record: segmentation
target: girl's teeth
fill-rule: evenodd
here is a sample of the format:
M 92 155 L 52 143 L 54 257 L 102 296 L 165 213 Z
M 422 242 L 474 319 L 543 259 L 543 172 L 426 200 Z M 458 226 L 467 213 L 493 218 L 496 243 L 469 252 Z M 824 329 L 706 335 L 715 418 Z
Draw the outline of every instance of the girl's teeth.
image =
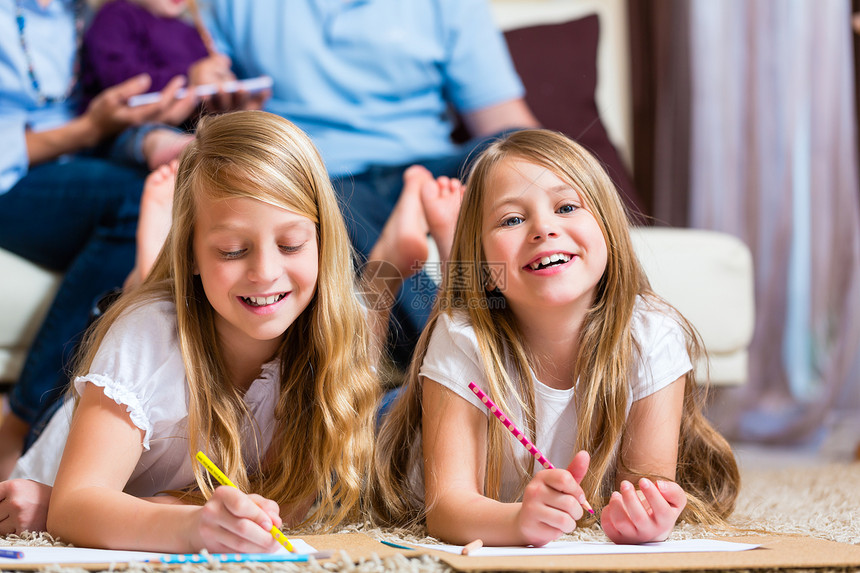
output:
M 558 253 L 543 257 L 540 260 L 535 262 L 530 265 L 533 270 L 538 270 L 542 266 L 546 266 L 552 263 L 559 262 L 568 262 L 571 258 L 569 255 Z
M 275 295 L 267 297 L 244 297 L 245 301 L 253 306 L 264 306 L 272 304 L 282 299 L 284 295 Z

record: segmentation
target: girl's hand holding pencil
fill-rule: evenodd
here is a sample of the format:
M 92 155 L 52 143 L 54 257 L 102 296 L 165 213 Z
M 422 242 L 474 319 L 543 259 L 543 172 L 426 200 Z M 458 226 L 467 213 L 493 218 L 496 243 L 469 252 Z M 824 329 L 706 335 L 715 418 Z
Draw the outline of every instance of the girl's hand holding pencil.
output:
M 199 533 L 201 546 L 213 551 L 228 553 L 267 553 L 283 550 L 281 545 L 293 552 L 292 544 L 279 529 L 282 524 L 278 503 L 255 494 L 243 494 L 231 481 L 203 452 L 198 452 L 196 458 L 223 487 L 216 488 L 210 498 L 200 510 L 194 531 Z
M 590 459 L 587 452 L 581 451 L 575 457 L 566 470 L 556 469 L 544 470 L 535 475 L 526 487 L 517 520 L 518 527 L 527 543 L 537 546 L 541 546 L 571 532 L 576 528 L 577 522 L 586 513 L 579 498 L 584 498 L 584 494 L 579 484 L 587 470 Z
M 577 520 L 581 518 L 585 512 L 594 513 L 580 485 L 589 467 L 590 457 L 588 452 L 582 451 L 576 454 L 566 470 L 557 470 L 485 393 L 475 383 L 469 382 L 469 388 L 495 417 L 507 428 L 545 470 L 538 473 L 526 487 L 517 520 L 518 528 L 529 545 L 541 546 L 575 529 Z
M 281 526 L 277 503 L 255 494 L 246 494 L 234 487 L 222 487 L 215 489 L 210 499 L 196 512 L 192 528 L 192 546 L 205 548 L 214 553 L 272 553 L 283 549 L 270 532 L 272 528 Z

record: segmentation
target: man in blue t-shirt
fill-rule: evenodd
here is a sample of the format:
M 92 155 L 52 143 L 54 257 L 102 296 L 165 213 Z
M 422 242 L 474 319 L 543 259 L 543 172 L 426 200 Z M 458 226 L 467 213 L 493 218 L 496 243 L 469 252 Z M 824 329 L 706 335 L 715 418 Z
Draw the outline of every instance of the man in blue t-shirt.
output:
M 208 26 L 218 48 L 232 59 L 233 71 L 239 79 L 267 75 L 274 79 L 272 94 L 264 109 L 290 119 L 309 134 L 320 151 L 341 199 L 353 244 L 366 257 L 399 197 L 406 167 L 421 163 L 435 175 L 459 176 L 466 157 L 485 139 L 511 129 L 538 126 L 525 101 L 523 85 L 516 74 L 503 37 L 494 25 L 487 0 L 209 0 Z M 395 360 L 404 365 L 429 313 L 435 286 L 422 272 L 405 283 L 392 315 L 399 324 L 390 330 L 400 337 L 394 348 Z M 451 136 L 458 115 L 473 139 L 464 145 L 453 143 Z

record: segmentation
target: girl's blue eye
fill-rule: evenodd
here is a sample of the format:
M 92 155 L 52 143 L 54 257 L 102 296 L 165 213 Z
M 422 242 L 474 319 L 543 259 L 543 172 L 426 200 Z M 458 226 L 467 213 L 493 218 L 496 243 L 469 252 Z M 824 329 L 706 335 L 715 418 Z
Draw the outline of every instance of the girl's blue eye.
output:
M 503 225 L 501 226 L 514 226 L 519 224 L 522 223 L 523 219 L 522 218 L 517 216 L 513 216 L 503 220 L 501 224 Z
M 571 204 L 567 204 L 562 206 L 558 209 L 558 212 L 563 214 L 570 213 L 571 213 L 578 209 L 578 206 Z

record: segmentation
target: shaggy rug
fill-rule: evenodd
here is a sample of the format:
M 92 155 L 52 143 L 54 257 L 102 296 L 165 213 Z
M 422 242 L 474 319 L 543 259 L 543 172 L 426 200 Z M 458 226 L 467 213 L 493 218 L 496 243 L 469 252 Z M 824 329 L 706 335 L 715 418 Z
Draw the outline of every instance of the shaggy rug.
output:
M 750 469 L 742 471 L 743 484 L 736 510 L 730 520 L 731 530 L 717 531 L 682 523 L 676 527 L 671 539 L 705 538 L 728 535 L 779 533 L 808 536 L 847 544 L 860 545 L 860 463 L 848 464 L 832 464 L 790 469 Z M 375 573 L 389 572 L 446 573 L 453 569 L 430 556 L 408 558 L 401 554 L 380 558 L 365 559 L 356 564 L 348 555 L 342 554 L 331 560 L 302 564 L 214 565 L 186 565 L 181 570 L 195 573 L 215 569 L 236 573 L 250 571 L 297 571 Z M 374 538 L 410 542 L 432 542 L 432 539 L 422 537 L 419 532 L 385 531 L 364 526 L 348 526 L 339 532 L 362 532 Z M 61 545 L 46 533 L 0 538 L 0 545 Z M 606 539 L 598 527 L 592 527 L 566 536 L 567 540 L 602 541 Z M 818 573 L 841 573 L 860 570 L 858 565 L 825 569 L 779 569 L 781 573 L 811 571 Z M 164 566 L 134 565 L 128 571 L 163 571 Z M 62 569 L 63 573 L 83 573 L 84 569 L 52 567 L 45 571 Z M 756 573 L 775 573 L 774 569 L 757 569 Z

